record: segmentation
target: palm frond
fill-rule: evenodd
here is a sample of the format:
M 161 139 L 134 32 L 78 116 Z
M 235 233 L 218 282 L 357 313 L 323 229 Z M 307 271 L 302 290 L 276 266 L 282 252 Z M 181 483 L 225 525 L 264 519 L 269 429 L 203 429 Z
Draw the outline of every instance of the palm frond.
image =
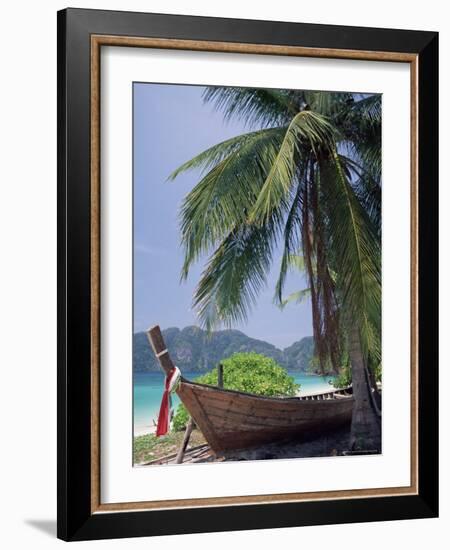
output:
M 346 112 L 342 122 L 343 135 L 345 135 L 355 160 L 379 183 L 381 179 L 381 133 L 382 101 L 380 93 L 366 97 L 354 103 Z
M 316 152 L 319 148 L 330 149 L 334 146 L 336 130 L 326 118 L 312 111 L 300 111 L 292 120 L 287 129 L 277 155 L 250 215 L 250 220 L 262 226 L 271 216 L 273 211 L 279 208 L 280 203 L 286 199 L 290 191 L 294 175 L 310 151 Z
M 289 258 L 289 262 L 288 264 L 289 268 L 295 269 L 296 270 L 302 273 L 305 269 L 305 260 L 303 256 L 304 255 L 296 254 L 291 254 Z
M 291 257 L 295 255 L 296 251 L 300 250 L 302 244 L 301 233 L 302 213 L 301 215 L 302 195 L 303 191 L 302 186 L 306 177 L 306 173 L 298 180 L 291 205 L 286 220 L 284 230 L 284 243 L 279 275 L 275 287 L 275 303 L 279 305 L 283 302 L 283 292 L 286 279 L 287 273 L 291 265 Z
M 375 227 L 379 238 L 381 237 L 381 195 L 382 191 L 380 183 L 373 176 L 371 172 L 367 170 L 352 159 L 340 153 L 339 158 L 342 166 L 347 168 L 348 179 L 351 179 L 353 187 L 357 196 Z
M 327 117 L 333 117 L 342 111 L 347 109 L 348 104 L 353 102 L 353 94 L 346 92 L 309 91 L 305 92 L 304 91 L 305 99 L 310 109 Z
M 381 145 L 381 134 L 377 135 L 371 135 L 366 135 L 365 141 L 360 141 L 353 143 L 353 153 L 355 157 L 364 168 L 367 173 L 370 173 L 371 177 L 381 185 L 382 154 Z
M 332 159 L 320 163 L 320 174 L 326 197 L 328 228 L 333 248 L 334 269 L 337 274 L 336 284 L 343 310 L 346 324 L 358 326 L 365 355 L 373 352 L 375 335 L 381 335 L 381 274 L 380 265 L 381 251 L 376 232 L 349 182 L 344 175 L 339 157 L 335 150 Z
M 228 156 L 242 148 L 279 132 L 279 128 L 269 128 L 255 131 L 239 135 L 219 143 L 207 149 L 181 165 L 169 175 L 167 179 L 173 181 L 181 174 L 188 171 L 196 169 L 200 169 L 204 172 L 214 167 Z
M 365 123 L 380 125 L 381 124 L 382 108 L 382 94 L 374 94 L 363 98 L 353 103 L 349 112 L 349 116 L 356 117 L 358 118 L 358 122 L 361 123 L 361 119 Z
M 255 304 L 259 293 L 266 283 L 267 274 L 272 260 L 273 250 L 276 245 L 277 233 L 276 224 L 270 223 L 261 228 L 254 225 L 244 225 L 231 231 L 211 256 L 194 293 L 193 306 L 198 315 L 201 324 L 209 331 L 216 329 L 219 325 L 231 326 L 234 322 L 246 321 L 250 312 Z
M 283 310 L 288 304 L 293 303 L 299 304 L 303 302 L 310 297 L 311 293 L 310 289 L 306 288 L 298 291 L 296 291 L 290 294 L 284 299 L 280 302 L 279 307 Z
M 297 104 L 298 98 L 289 90 L 267 89 L 239 88 L 233 87 L 207 87 L 204 93 L 203 97 L 206 102 L 212 102 L 217 110 L 223 111 L 226 121 L 237 115 L 247 126 L 259 125 L 264 127 L 276 125 L 284 125 L 298 112 L 299 108 Z
M 185 198 L 182 204 L 180 214 L 180 222 L 182 241 L 185 251 L 185 259 L 182 271 L 182 278 L 187 277 L 191 265 L 226 237 L 235 227 L 246 223 L 248 214 L 256 200 L 267 175 L 276 156 L 283 138 L 284 130 L 276 128 L 255 133 L 241 142 L 240 147 L 234 149 L 211 169 Z M 212 151 L 212 156 L 215 157 L 216 153 Z M 281 223 L 281 213 L 278 219 Z

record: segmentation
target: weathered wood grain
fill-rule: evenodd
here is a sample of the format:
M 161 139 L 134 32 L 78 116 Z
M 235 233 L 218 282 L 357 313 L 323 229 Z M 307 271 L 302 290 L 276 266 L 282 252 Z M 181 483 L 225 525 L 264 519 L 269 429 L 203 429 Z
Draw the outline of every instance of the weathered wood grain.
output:
M 325 392 L 326 398 L 310 400 L 295 398 L 278 398 L 258 396 L 190 382 L 184 379 L 178 390 L 178 395 L 195 421 L 213 450 L 217 454 L 228 450 L 245 448 L 292 437 L 305 438 L 317 435 L 350 422 L 352 413 L 353 399 L 351 395 L 342 395 L 342 392 Z

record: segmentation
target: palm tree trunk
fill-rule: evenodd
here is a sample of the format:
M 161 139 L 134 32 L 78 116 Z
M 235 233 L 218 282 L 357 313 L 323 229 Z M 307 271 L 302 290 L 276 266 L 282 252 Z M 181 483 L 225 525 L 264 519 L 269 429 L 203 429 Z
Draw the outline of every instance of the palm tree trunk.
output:
M 351 429 L 350 444 L 352 450 L 376 450 L 381 451 L 381 423 L 371 403 L 370 390 L 366 376 L 364 359 L 361 347 L 360 337 L 358 328 L 356 327 L 349 330 L 349 353 L 352 371 L 352 381 L 354 401 Z

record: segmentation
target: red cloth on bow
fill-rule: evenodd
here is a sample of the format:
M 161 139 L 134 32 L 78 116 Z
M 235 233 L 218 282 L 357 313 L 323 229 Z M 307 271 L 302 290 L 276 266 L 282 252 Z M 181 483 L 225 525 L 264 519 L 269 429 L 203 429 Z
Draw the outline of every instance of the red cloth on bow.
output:
M 176 369 L 172 369 L 172 370 L 165 378 L 165 387 L 161 403 L 158 419 L 156 434 L 157 437 L 161 436 L 166 435 L 169 430 L 169 389 L 172 378 L 175 375 Z

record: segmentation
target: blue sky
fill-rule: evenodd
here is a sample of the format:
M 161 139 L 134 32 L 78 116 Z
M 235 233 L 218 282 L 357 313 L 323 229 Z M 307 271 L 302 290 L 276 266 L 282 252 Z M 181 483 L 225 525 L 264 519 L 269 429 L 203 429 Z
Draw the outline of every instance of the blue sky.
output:
M 168 175 L 181 164 L 214 144 L 249 130 L 236 119 L 224 123 L 222 112 L 215 111 L 212 105 L 203 103 L 202 97 L 203 87 L 193 86 L 135 83 L 133 88 L 134 100 L 134 332 L 141 331 L 154 324 L 159 324 L 163 329 L 172 326 L 184 327 L 198 324 L 195 312 L 191 308 L 193 292 L 201 274 L 203 262 L 193 268 L 187 281 L 180 283 L 180 272 L 183 258 L 178 223 L 178 213 L 183 198 L 199 181 L 200 173 L 195 171 L 181 175 L 173 182 L 167 182 Z M 309 301 L 299 305 L 289 305 L 282 311 L 272 303 L 281 255 L 277 252 L 267 283 L 247 323 L 232 326 L 252 337 L 262 339 L 283 349 L 300 338 L 312 335 L 311 308 Z M 289 276 L 287 292 L 305 288 L 305 282 L 299 274 Z

